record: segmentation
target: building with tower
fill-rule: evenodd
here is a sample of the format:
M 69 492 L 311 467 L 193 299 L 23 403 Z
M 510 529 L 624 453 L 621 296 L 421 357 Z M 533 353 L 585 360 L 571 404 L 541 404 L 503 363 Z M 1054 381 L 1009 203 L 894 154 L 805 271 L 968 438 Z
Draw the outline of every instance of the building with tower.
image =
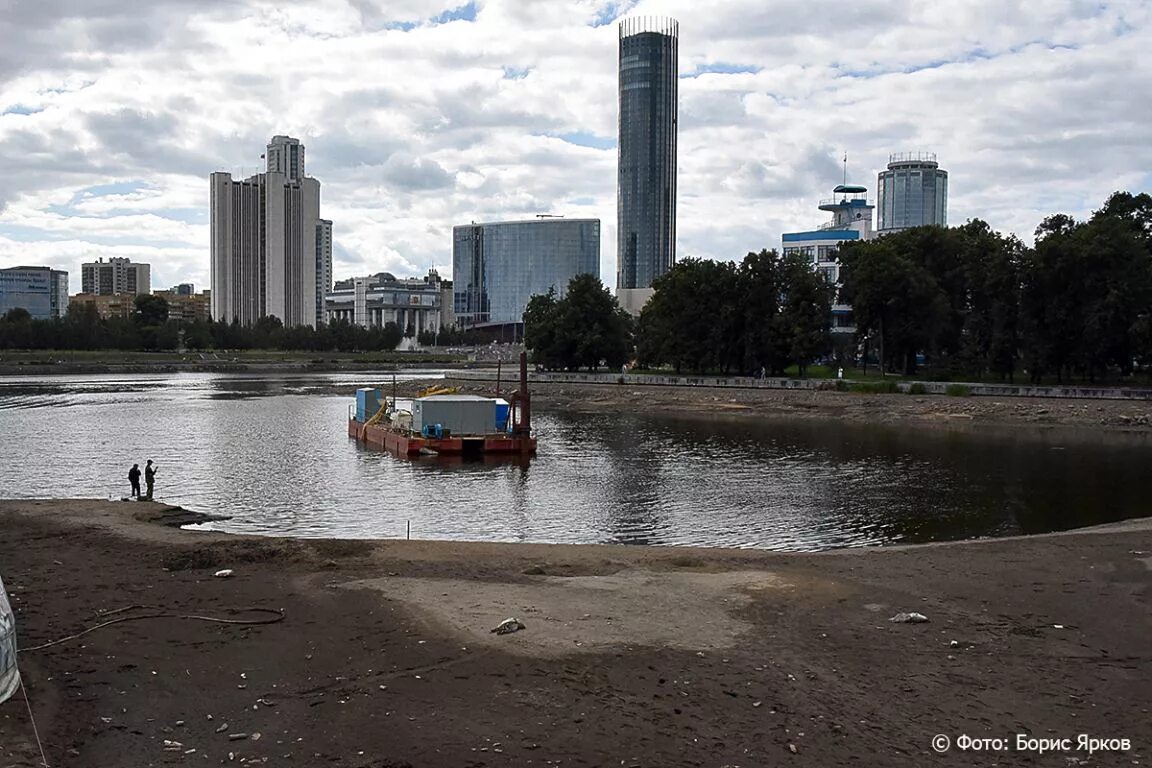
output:
M 878 213 L 877 230 L 881 235 L 909 228 L 930 225 L 947 227 L 948 172 L 940 168 L 935 153 L 902 153 L 890 155 L 887 169 L 878 174 Z
M 320 182 L 305 174 L 304 146 L 291 137 L 275 136 L 266 149 L 267 171 L 242 180 L 233 180 L 230 173 L 211 173 L 211 298 L 213 319 L 250 325 L 263 316 L 277 317 L 286 326 L 306 325 L 315 327 L 325 316 L 324 299 L 331 277 L 331 223 L 320 218 Z
M 832 198 L 820 200 L 819 209 L 832 214 L 833 219 L 814 230 L 786 233 L 782 237 L 784 255 L 802 255 L 833 284 L 840 286 L 840 267 L 837 257 L 838 248 L 846 242 L 872 239 L 875 235 L 872 222 L 874 206 L 867 196 L 866 187 L 844 183 L 834 188 Z M 832 308 L 831 328 L 834 333 L 852 334 L 856 331 L 850 306 L 842 303 L 837 299 Z
M 619 97 L 617 259 L 617 298 L 625 309 L 636 315 L 651 295 L 653 281 L 668 271 L 675 262 L 676 238 L 678 72 L 678 21 L 659 18 L 633 18 L 621 21 L 619 27 Z

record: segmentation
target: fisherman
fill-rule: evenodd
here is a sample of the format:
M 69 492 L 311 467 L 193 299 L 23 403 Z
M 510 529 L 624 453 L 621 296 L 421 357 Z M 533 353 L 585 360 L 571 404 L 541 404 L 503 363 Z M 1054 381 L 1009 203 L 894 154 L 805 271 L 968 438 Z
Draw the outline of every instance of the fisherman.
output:
M 146 499 L 151 501 L 153 497 L 153 491 L 157 467 L 153 464 L 152 460 L 147 460 L 145 471 L 146 491 Z
M 141 473 L 138 464 L 134 464 L 127 475 L 131 485 L 131 496 L 137 498 L 141 497 L 140 481 Z

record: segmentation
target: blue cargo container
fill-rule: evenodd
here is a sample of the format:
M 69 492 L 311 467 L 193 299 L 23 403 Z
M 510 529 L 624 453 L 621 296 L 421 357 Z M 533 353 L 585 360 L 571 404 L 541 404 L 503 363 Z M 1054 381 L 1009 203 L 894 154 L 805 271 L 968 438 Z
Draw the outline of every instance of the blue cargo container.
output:
M 357 390 L 356 407 L 356 421 L 363 423 L 376 414 L 380 409 L 382 405 L 382 390 L 374 388 L 362 388 Z
M 506 432 L 510 431 L 510 426 L 508 422 L 509 418 L 509 404 L 507 400 L 501 399 L 495 399 L 495 414 L 496 430 L 499 432 Z

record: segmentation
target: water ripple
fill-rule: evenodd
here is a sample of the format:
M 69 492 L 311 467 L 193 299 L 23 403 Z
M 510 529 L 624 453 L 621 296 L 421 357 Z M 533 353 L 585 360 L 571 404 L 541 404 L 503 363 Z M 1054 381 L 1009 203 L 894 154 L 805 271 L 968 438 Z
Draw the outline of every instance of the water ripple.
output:
M 540 455 L 530 463 L 469 463 L 439 459 L 410 461 L 367 450 L 347 438 L 344 423 L 351 397 L 331 394 L 392 376 L 384 373 L 318 375 L 193 374 L 2 379 L 0 385 L 0 487 L 6 497 L 117 497 L 127 492 L 126 468 L 149 457 L 160 463 L 158 498 L 197 510 L 234 516 L 220 527 L 237 532 L 322 537 L 403 537 L 408 524 L 419 538 L 765 548 L 804 551 L 1052 530 L 1151 514 L 1152 480 L 1144 470 L 1152 454 L 1149 441 L 1061 445 L 1061 451 L 1044 450 L 1044 435 L 1016 435 L 1009 439 L 802 421 L 747 421 L 614 413 L 609 420 L 600 415 L 537 410 Z

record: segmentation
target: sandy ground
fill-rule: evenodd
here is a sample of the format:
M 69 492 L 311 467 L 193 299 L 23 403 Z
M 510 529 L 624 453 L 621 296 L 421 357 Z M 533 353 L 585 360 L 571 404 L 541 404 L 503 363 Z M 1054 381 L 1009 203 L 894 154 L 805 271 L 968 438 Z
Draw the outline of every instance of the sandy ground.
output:
M 229 609 L 254 606 L 284 610 L 283 622 L 254 628 L 169 618 L 120 623 L 45 650 L 21 652 L 20 664 L 50 765 L 83 767 L 200 765 L 405 766 L 1126 766 L 1152 763 L 1152 520 L 1040 537 L 802 555 L 733 550 L 428 542 L 264 539 L 182 531 L 162 524 L 188 517 L 158 504 L 81 501 L 0 501 L 0 568 L 10 592 L 24 649 L 72 634 L 131 604 L 183 615 L 244 618 Z M 22 768 L 41 764 L 23 701 L 0 704 L 0 765 Z M 935 734 L 1007 739 L 1004 749 L 936 753 L 929 744 Z M 1043 754 L 1016 748 L 1016 734 L 1071 740 L 1069 748 Z M 1130 740 L 1128 749 L 1090 753 L 1076 743 L 1077 735 Z M 500 637 L 487 631 L 512 615 L 527 629 Z M 900 625 L 887 620 L 900 611 L 920 611 L 930 622 Z M 232 578 L 213 578 L 219 567 L 235 570 Z
M 1152 401 L 1082 400 L 1047 398 L 1008 398 L 921 396 L 898 394 L 864 394 L 847 392 L 725 388 L 533 383 L 531 387 L 533 403 L 543 407 L 595 411 L 623 407 L 630 411 L 724 414 L 737 418 L 776 417 L 821 419 L 865 423 L 888 423 L 957 429 L 977 429 L 1022 426 L 1041 427 L 1069 427 L 1152 433 Z M 448 379 L 463 391 L 491 394 L 494 384 Z

